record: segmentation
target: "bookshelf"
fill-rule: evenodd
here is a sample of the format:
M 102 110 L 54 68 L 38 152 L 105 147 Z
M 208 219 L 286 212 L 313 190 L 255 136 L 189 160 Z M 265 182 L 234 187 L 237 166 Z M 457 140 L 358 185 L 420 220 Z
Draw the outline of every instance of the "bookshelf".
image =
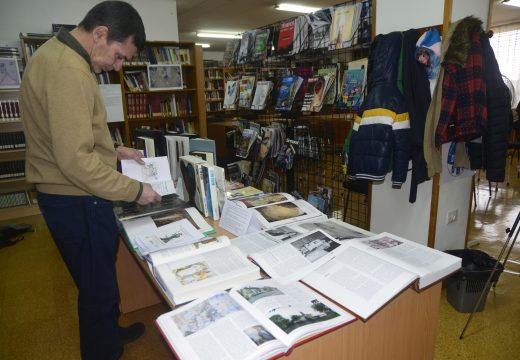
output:
M 197 133 L 202 137 L 206 137 L 206 110 L 204 86 L 204 73 L 202 57 L 202 48 L 190 42 L 151 41 L 146 43 L 145 48 L 130 61 L 124 64 L 119 73 L 122 92 L 124 117 L 124 129 L 123 136 L 126 146 L 132 146 L 132 131 L 136 128 L 143 128 L 191 132 Z M 162 78 L 158 78 L 159 74 L 166 75 Z M 180 73 L 182 80 L 178 79 Z
M 31 191 L 32 186 L 26 182 L 24 177 L 25 141 L 23 134 L 23 127 L 19 115 L 18 97 L 19 89 L 0 89 L 0 104 L 2 108 L 0 120 L 0 220 L 7 220 L 20 217 L 34 215 L 40 213 L 34 195 Z
M 223 103 L 225 92 L 225 84 L 224 69 L 217 64 L 205 62 L 204 73 L 204 84 L 206 108 L 206 112 L 209 114 L 223 111 Z

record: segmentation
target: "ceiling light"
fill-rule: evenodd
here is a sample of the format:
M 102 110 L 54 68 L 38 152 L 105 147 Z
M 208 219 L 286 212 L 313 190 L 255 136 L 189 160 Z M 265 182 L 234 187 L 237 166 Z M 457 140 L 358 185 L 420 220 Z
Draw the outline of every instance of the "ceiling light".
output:
M 195 45 L 201 46 L 203 48 L 209 48 L 210 46 L 210 44 L 208 43 L 195 43 Z
M 198 37 L 215 38 L 230 39 L 237 38 L 241 38 L 241 35 L 240 35 L 236 33 L 227 33 L 207 32 L 198 32 L 197 35 Z
M 520 0 L 509 0 L 507 1 L 503 1 L 503 4 L 506 5 L 511 6 L 520 7 Z
M 297 12 L 302 13 L 309 13 L 318 11 L 320 8 L 304 6 L 295 4 L 281 3 L 282 4 L 275 5 L 275 9 L 285 11 Z

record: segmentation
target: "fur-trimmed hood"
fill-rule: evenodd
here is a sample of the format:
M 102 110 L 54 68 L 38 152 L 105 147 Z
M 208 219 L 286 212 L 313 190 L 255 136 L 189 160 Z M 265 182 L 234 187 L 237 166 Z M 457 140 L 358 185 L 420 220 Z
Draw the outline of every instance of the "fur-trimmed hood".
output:
M 471 38 L 471 33 L 475 32 L 479 33 L 483 31 L 482 26 L 482 21 L 479 19 L 472 16 L 468 16 L 457 22 L 453 23 L 448 31 L 452 33 L 449 41 L 449 45 L 444 57 L 445 62 L 457 64 L 462 66 L 465 64 L 471 44 L 470 40 Z

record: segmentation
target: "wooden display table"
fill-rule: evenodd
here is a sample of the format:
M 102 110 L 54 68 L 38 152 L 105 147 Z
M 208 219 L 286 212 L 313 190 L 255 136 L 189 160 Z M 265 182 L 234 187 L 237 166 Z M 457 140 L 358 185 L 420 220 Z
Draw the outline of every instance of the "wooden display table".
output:
M 289 356 L 290 359 L 362 360 L 389 359 L 409 360 L 433 359 L 437 327 L 439 306 L 441 293 L 441 282 L 439 282 L 419 293 L 410 288 L 401 293 L 366 322 L 360 320 L 356 321 L 295 348 Z M 126 242 L 121 240 L 118 252 L 116 264 L 121 299 L 120 308 L 123 313 L 140 309 L 166 301 L 170 307 L 174 307 L 155 280 L 146 264 L 130 251 Z M 223 233 L 220 229 L 219 235 Z

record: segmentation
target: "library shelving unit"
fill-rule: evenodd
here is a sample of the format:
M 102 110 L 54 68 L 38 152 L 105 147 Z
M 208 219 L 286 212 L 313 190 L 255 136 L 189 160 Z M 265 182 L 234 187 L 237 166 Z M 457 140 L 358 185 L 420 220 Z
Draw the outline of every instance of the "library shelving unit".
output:
M 0 104 L 1 108 L 0 129 L 0 220 L 5 220 L 39 214 L 40 212 L 35 199 L 34 194 L 31 190 L 32 186 L 25 181 L 24 173 L 25 161 L 25 143 L 23 135 L 23 129 L 19 114 L 18 96 L 19 90 L 17 87 L 12 89 L 0 89 Z
M 20 39 L 22 55 L 24 63 L 26 65 L 30 58 L 39 47 L 53 36 L 50 34 L 40 34 L 24 33 L 20 33 L 19 37 Z
M 206 137 L 206 115 L 204 87 L 204 73 L 201 47 L 189 42 L 152 41 L 146 43 L 145 48 L 130 61 L 124 64 L 120 71 L 120 75 L 123 98 L 124 122 L 124 141 L 127 146 L 132 146 L 132 131 L 136 128 L 143 128 L 167 130 L 195 133 L 202 137 Z
M 223 111 L 223 103 L 225 91 L 225 84 L 224 71 L 222 67 L 218 66 L 218 64 L 205 63 L 204 72 L 205 83 L 204 81 L 205 90 L 206 112 L 209 114 Z

